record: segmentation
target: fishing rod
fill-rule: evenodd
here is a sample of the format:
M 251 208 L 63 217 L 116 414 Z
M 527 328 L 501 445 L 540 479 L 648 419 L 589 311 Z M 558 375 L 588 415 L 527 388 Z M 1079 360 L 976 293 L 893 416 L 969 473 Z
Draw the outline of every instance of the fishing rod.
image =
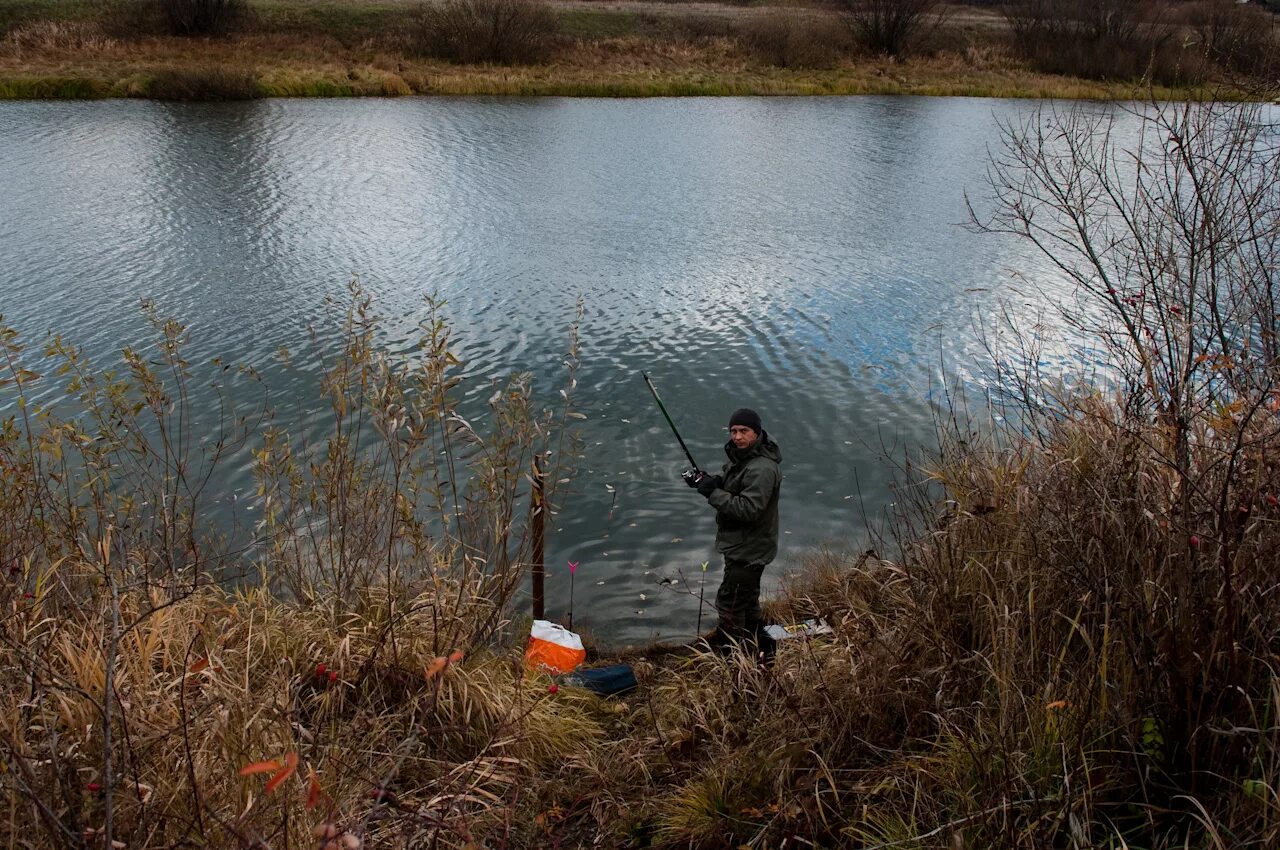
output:
M 642 372 L 642 376 L 661 411 L 689 461 L 695 473 L 701 473 L 701 471 L 678 431 L 675 425 L 667 411 L 653 383 L 646 373 Z

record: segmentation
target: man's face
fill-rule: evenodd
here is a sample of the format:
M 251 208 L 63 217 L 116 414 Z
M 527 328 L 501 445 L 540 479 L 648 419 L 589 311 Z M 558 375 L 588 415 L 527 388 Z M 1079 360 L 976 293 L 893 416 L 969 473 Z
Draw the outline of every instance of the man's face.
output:
M 751 446 L 757 441 L 758 437 L 757 432 L 747 426 L 735 425 L 730 428 L 730 438 L 737 449 L 745 449 Z

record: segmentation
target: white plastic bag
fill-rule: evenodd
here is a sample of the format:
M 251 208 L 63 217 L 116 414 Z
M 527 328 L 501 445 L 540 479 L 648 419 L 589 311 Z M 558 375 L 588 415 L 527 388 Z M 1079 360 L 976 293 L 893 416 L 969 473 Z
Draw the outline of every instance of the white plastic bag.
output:
M 572 672 L 585 660 L 586 653 L 579 635 L 549 621 L 543 620 L 533 620 L 530 637 L 525 654 L 526 664 L 532 668 L 554 674 L 562 674 Z

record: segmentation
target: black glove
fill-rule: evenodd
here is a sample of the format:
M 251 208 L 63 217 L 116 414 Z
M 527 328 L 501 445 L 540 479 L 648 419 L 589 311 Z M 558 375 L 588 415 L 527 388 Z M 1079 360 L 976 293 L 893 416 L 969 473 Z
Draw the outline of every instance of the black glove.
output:
M 716 489 L 721 489 L 723 485 L 723 481 L 719 475 L 708 475 L 704 473 L 699 479 L 696 484 L 697 490 L 704 498 L 708 498 Z

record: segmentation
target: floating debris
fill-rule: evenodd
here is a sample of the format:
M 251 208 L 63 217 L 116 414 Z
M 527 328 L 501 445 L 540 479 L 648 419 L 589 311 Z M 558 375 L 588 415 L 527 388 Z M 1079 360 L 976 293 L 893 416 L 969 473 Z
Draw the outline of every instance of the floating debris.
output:
M 647 601 L 647 595 L 643 593 L 639 593 L 639 597 L 641 601 Z
M 676 538 L 672 538 L 671 543 L 678 543 L 682 542 L 682 538 L 680 537 L 674 537 Z

